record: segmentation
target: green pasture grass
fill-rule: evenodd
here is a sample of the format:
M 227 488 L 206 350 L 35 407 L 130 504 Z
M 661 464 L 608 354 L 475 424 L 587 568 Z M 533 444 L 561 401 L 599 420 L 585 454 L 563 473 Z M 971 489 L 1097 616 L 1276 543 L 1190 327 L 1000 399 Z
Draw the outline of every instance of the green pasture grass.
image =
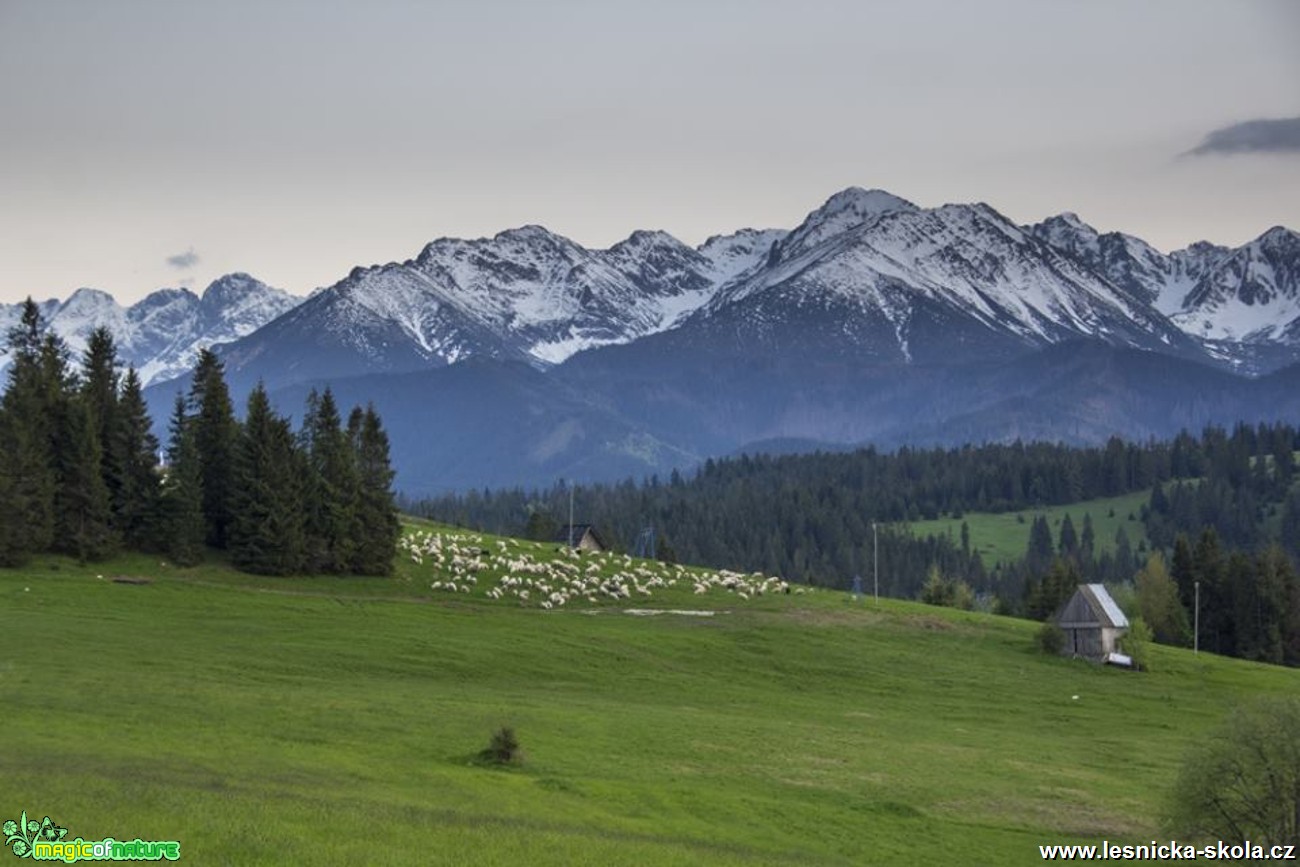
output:
M 1145 528 L 1140 519 L 1141 508 L 1149 501 L 1150 491 L 1145 491 L 1116 497 L 1095 499 L 1066 505 L 999 513 L 967 512 L 960 518 L 945 517 L 934 520 L 913 522 L 908 526 L 917 537 L 947 535 L 960 544 L 962 522 L 969 525 L 972 549 L 980 553 L 986 566 L 1023 557 L 1027 548 L 1032 522 L 1039 515 L 1046 516 L 1052 529 L 1054 542 L 1059 542 L 1060 525 L 1066 514 L 1070 515 L 1077 534 L 1081 534 L 1084 515 L 1091 514 L 1098 552 L 1114 550 L 1116 531 L 1122 526 L 1134 550 L 1147 541 Z
M 671 588 L 647 598 L 543 610 L 515 599 L 485 599 L 495 579 L 484 574 L 471 594 L 432 592 L 433 567 L 404 559 L 393 578 L 260 578 L 232 572 L 219 562 L 182 570 L 159 558 L 132 555 L 94 566 L 43 556 L 20 570 L 0 570 L 0 818 L 49 815 L 73 837 L 180 840 L 183 862 L 202 864 L 694 865 L 1037 864 L 1039 842 L 1151 840 L 1174 775 L 1188 745 L 1251 694 L 1296 692 L 1300 673 L 1156 646 L 1151 673 L 1135 674 L 1042 655 L 1033 650 L 1034 623 L 889 600 L 874 603 L 827 591 L 740 600 L 732 593 Z M 497 727 L 514 726 L 526 756 L 519 767 L 487 768 L 474 759 Z M 712 617 L 627 615 L 626 607 L 700 608 Z M 517 543 L 540 558 L 563 556 L 552 546 Z M 114 584 L 116 576 L 150 579 L 148 584 Z

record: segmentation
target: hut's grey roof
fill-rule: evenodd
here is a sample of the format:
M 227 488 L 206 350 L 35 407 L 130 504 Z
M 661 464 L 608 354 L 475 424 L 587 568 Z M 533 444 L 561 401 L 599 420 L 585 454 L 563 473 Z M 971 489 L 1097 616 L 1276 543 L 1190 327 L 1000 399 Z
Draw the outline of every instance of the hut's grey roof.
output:
M 573 523 L 572 528 L 572 543 L 575 545 L 579 544 L 586 534 L 590 533 L 593 538 L 602 548 L 606 547 L 600 536 L 591 524 L 585 524 Z M 570 543 L 570 533 L 569 524 L 564 524 L 557 530 L 553 538 L 554 543 Z
M 1127 628 L 1129 624 L 1127 618 L 1102 584 L 1087 584 L 1085 589 L 1103 609 L 1107 618 L 1110 622 L 1106 625 L 1118 628 Z
M 1098 627 L 1127 628 L 1129 624 L 1128 620 L 1102 584 L 1086 584 L 1079 586 L 1075 593 L 1065 604 L 1056 616 L 1056 622 L 1064 628 Z

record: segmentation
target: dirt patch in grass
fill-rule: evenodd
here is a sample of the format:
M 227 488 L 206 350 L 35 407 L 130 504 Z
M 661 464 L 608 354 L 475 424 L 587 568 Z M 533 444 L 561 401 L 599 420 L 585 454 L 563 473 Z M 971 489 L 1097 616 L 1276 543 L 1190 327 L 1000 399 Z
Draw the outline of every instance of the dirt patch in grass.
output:
M 804 608 L 797 608 L 772 614 L 777 617 L 790 620 L 802 625 L 822 627 L 838 627 L 851 626 L 866 627 L 879 625 L 889 620 L 885 615 L 877 611 L 861 610 L 839 610 Z
M 1156 832 L 1153 825 L 1117 806 L 1112 809 L 1082 802 L 1078 799 L 1062 797 L 1054 800 L 1000 799 L 966 800 L 942 803 L 935 806 L 934 812 L 967 821 L 984 822 L 1005 827 L 1050 828 L 1065 836 L 1115 838 L 1145 838 Z

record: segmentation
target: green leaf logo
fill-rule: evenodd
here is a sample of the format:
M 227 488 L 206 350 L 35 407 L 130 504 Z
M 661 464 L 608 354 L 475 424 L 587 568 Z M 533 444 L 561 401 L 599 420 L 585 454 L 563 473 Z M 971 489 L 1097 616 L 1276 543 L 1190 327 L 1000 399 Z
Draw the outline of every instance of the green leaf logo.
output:
M 31 857 L 36 841 L 52 843 L 62 841 L 67 833 L 67 829 L 59 826 L 47 815 L 42 821 L 29 820 L 25 811 L 18 820 L 5 820 L 0 828 L 5 837 L 4 846 L 11 848 L 14 854 L 19 857 Z

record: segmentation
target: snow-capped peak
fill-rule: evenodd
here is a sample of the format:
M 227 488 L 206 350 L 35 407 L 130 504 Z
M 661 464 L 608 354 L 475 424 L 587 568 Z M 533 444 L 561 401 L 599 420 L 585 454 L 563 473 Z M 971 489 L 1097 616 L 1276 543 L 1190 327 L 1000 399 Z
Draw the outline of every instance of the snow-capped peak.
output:
M 60 306 L 60 311 L 76 311 L 82 314 L 92 314 L 96 311 L 106 311 L 118 308 L 117 302 L 112 295 L 102 290 L 82 287 L 76 290 Z
M 1098 254 L 1100 234 L 1096 229 L 1079 218 L 1077 214 L 1068 211 L 1048 218 L 1037 224 L 1027 227 L 1027 230 L 1058 249 L 1085 260 Z
M 807 251 L 826 241 L 876 221 L 886 214 L 918 211 L 917 205 L 883 190 L 850 187 L 833 195 L 820 207 L 809 214 L 780 244 L 780 258 L 789 258 Z
M 235 272 L 225 275 L 210 283 L 201 296 L 203 302 L 209 304 L 219 304 L 228 303 L 246 297 L 251 294 L 261 294 L 269 290 L 275 292 L 280 290 L 272 290 L 260 281 L 243 272 Z
M 886 191 L 878 189 L 868 189 L 852 186 L 832 195 L 818 211 L 827 216 L 850 212 L 863 217 L 872 216 L 891 211 L 902 210 L 917 210 L 917 206 L 910 202 Z
M 1187 296 L 1184 310 L 1173 318 L 1186 331 L 1211 339 L 1253 342 L 1285 340 L 1300 319 L 1300 234 L 1276 225 L 1248 244 L 1220 256 L 1208 267 Z
M 677 238 L 662 230 L 636 230 L 625 239 L 611 246 L 608 250 L 642 251 L 657 247 L 682 248 L 690 249 Z
M 1254 243 L 1260 245 L 1261 248 L 1279 248 L 1287 250 L 1294 250 L 1300 247 L 1300 234 L 1288 228 L 1279 225 L 1271 228 L 1261 235 Z

